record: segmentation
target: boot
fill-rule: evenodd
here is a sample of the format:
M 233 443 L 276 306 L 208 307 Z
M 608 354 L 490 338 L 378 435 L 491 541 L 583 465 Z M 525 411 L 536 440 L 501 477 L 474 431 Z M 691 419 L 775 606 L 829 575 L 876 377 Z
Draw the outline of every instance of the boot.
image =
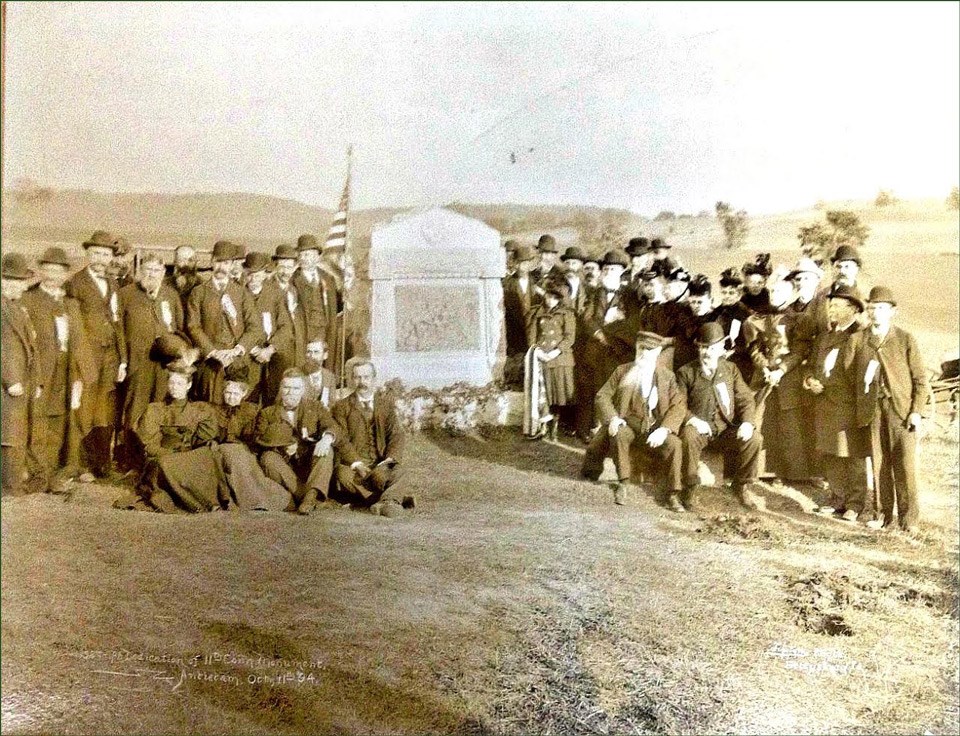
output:
M 680 497 L 678 492 L 671 492 L 667 499 L 667 508 L 678 513 L 684 513 L 686 510 L 681 502 Z
M 317 489 L 311 488 L 305 492 L 304 496 L 297 509 L 297 513 L 301 515 L 310 515 L 313 511 L 317 502 Z
M 734 484 L 733 489 L 734 493 L 741 505 L 750 510 L 757 510 L 758 506 L 752 495 L 745 485 L 741 484 Z
M 614 487 L 614 503 L 621 506 L 626 505 L 628 494 L 627 484 L 621 481 L 616 483 Z
M 700 508 L 697 495 L 702 487 L 698 484 L 685 488 L 680 500 L 685 509 L 692 512 L 698 511 Z

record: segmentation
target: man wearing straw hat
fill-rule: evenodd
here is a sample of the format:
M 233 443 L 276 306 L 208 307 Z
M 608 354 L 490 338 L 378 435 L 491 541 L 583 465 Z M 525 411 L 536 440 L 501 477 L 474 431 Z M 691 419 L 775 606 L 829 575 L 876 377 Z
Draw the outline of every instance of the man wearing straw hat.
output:
M 0 407 L 2 414 L 0 429 L 2 488 L 3 495 L 22 493 L 27 472 L 26 456 L 28 445 L 30 424 L 29 417 L 29 403 L 32 395 L 34 362 L 36 347 L 36 332 L 29 315 L 20 301 L 24 291 L 35 274 L 27 265 L 26 260 L 21 254 L 11 253 L 3 256 L 0 268 L 0 286 L 2 293 L 0 348 L 2 355 L 2 377 L 3 397 Z
M 117 250 L 117 239 L 111 234 L 98 230 L 82 244 L 87 258 L 87 266 L 76 273 L 65 284 L 66 295 L 77 301 L 83 318 L 87 342 L 95 365 L 95 381 L 85 388 L 81 409 L 81 423 L 85 435 L 81 441 L 88 469 L 96 478 L 111 478 L 113 473 L 111 449 L 117 406 L 117 384 L 124 382 L 127 376 L 126 347 L 116 283 L 108 272 Z

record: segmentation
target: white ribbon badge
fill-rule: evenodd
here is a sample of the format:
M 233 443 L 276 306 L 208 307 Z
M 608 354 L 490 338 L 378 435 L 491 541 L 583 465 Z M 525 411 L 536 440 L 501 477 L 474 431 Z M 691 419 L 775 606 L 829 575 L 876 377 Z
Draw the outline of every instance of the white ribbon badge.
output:
M 169 303 L 166 299 L 160 302 L 161 318 L 168 330 L 172 330 L 173 317 L 171 308 Z
M 731 342 L 736 342 L 741 330 L 741 321 L 737 319 L 733 319 L 731 322 L 729 334 Z
M 839 348 L 834 348 L 829 351 L 824 360 L 824 374 L 825 378 L 829 378 L 836 364 L 839 353 Z
M 725 382 L 720 382 L 715 385 L 716 394 L 723 408 L 724 415 L 730 415 L 731 405 L 730 396 Z
M 118 297 L 116 292 L 112 292 L 110 297 L 109 304 L 112 316 L 112 322 L 119 322 L 119 312 Z
M 864 378 L 864 394 L 868 393 L 870 386 L 875 378 L 880 365 L 876 359 L 871 359 L 866 368 Z
M 237 320 L 237 312 L 234 304 L 228 293 L 224 293 L 221 298 L 221 305 L 231 322 L 231 323 L 236 324 Z
M 287 305 L 289 313 L 292 315 L 294 314 L 296 310 L 298 305 L 296 296 L 292 288 L 287 291 Z
M 651 415 L 654 412 L 658 404 L 659 397 L 658 392 L 656 385 L 653 385 L 649 394 L 648 401 L 648 405 Z
M 264 331 L 267 338 L 271 337 L 273 331 L 272 316 L 269 312 L 262 312 L 262 322 Z
M 329 407 L 329 387 L 323 387 L 321 394 L 321 402 L 325 407 Z
M 60 352 L 67 352 L 69 339 L 69 323 L 66 315 L 58 315 L 54 317 L 55 330 Z

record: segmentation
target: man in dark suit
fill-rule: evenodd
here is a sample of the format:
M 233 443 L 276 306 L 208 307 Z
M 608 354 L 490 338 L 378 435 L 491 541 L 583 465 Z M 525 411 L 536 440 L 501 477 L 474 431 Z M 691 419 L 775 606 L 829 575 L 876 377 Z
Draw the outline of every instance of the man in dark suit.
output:
M 415 508 L 416 502 L 414 496 L 399 497 L 396 492 L 396 484 L 400 477 L 405 435 L 396 414 L 394 402 L 387 394 L 375 391 L 376 369 L 368 359 L 353 359 L 349 368 L 355 391 L 334 405 L 333 416 L 345 434 L 337 449 L 337 477 L 341 492 L 354 503 L 368 507 L 372 513 L 391 518 L 397 517 Z
M 0 313 L 0 353 L 2 357 L 2 377 L 3 397 L 0 407 L 2 418 L 0 428 L 2 495 L 22 493 L 28 471 L 27 460 L 30 427 L 29 406 L 34 384 L 34 359 L 36 347 L 36 332 L 29 316 L 21 301 L 22 295 L 35 273 L 27 267 L 26 259 L 20 254 L 11 253 L 3 256 L 0 268 L 0 288 L 2 292 L 2 309 Z
M 298 268 L 298 254 L 296 246 L 283 244 L 278 246 L 273 257 L 274 265 L 274 280 L 286 307 L 291 327 L 290 339 L 285 345 L 275 343 L 277 350 L 270 362 L 277 364 L 268 373 L 270 377 L 268 395 L 272 395 L 275 399 L 283 372 L 288 368 L 302 366 L 306 360 L 307 326 L 305 309 L 298 291 L 292 280 Z
M 612 456 L 617 471 L 618 481 L 614 488 L 614 503 L 624 505 L 627 499 L 627 488 L 633 469 L 633 452 L 638 452 L 662 466 L 661 495 L 672 510 L 683 511 L 678 497 L 682 490 L 681 462 L 682 458 L 682 444 L 678 435 L 685 411 L 683 394 L 678 387 L 673 373 L 657 364 L 664 340 L 654 333 L 640 332 L 636 339 L 636 357 L 634 362 L 618 366 L 596 396 L 596 407 L 602 423 L 600 430 L 588 447 L 581 472 L 584 477 L 597 481 L 602 471 L 604 457 Z
M 677 370 L 677 382 L 686 399 L 687 412 L 681 432 L 683 447 L 683 477 L 684 491 L 681 501 L 688 510 L 694 508 L 699 487 L 698 468 L 704 449 L 716 448 L 725 454 L 725 467 L 733 469 L 733 491 L 744 506 L 753 509 L 757 507 L 747 487 L 757 480 L 761 438 L 754 425 L 755 404 L 753 395 L 734 364 L 724 359 L 726 333 L 718 323 L 706 323 L 700 327 L 695 341 L 699 354 L 698 358 Z
M 307 331 L 306 342 L 322 339 L 327 346 L 337 346 L 337 308 L 338 296 L 336 282 L 321 266 L 320 246 L 315 236 L 307 234 L 299 236 L 298 243 L 299 268 L 292 278 L 305 312 Z M 335 360 L 332 355 L 328 360 L 326 367 L 335 371 L 339 368 L 335 364 Z
M 529 347 L 527 336 L 527 321 L 534 308 L 540 301 L 535 292 L 536 281 L 530 273 L 536 263 L 537 253 L 530 245 L 519 245 L 515 252 L 515 272 L 502 280 L 506 347 L 506 356 L 508 360 L 513 359 L 520 371 L 522 384 L 522 360 Z
M 871 420 L 873 436 L 873 457 L 877 472 L 882 519 L 870 520 L 867 525 L 873 527 L 892 526 L 895 506 L 900 528 L 909 533 L 916 531 L 919 511 L 915 464 L 917 430 L 921 427 L 922 412 L 929 394 L 929 387 L 923 361 L 916 339 L 908 332 L 893 325 L 897 303 L 890 288 L 878 286 L 871 289 L 867 307 L 870 323 L 866 338 L 866 348 L 861 359 L 863 365 L 865 388 L 869 386 L 861 413 Z
M 577 246 L 570 246 L 561 257 L 561 261 L 563 268 L 563 281 L 569 289 L 568 304 L 578 316 L 582 314 L 588 302 L 592 289 L 585 284 L 582 274 L 583 264 L 587 257 L 583 250 Z
M 79 416 L 84 387 L 95 384 L 98 374 L 84 332 L 83 322 L 77 302 L 67 297 L 63 288 L 71 265 L 62 247 L 47 248 L 39 260 L 40 282 L 23 295 L 23 304 L 31 318 L 37 334 L 35 362 L 35 389 L 31 412 L 32 420 L 30 444 L 31 453 L 49 480 L 63 468 L 65 476 L 73 475 L 79 466 L 80 423 Z
M 186 330 L 192 341 L 200 351 L 202 362 L 197 372 L 196 398 L 220 405 L 223 399 L 223 373 L 225 368 L 236 361 L 248 358 L 252 349 L 262 341 L 262 328 L 248 292 L 230 278 L 237 247 L 227 241 L 219 241 L 214 245 L 212 279 L 194 287 L 188 299 L 186 314 Z
M 549 234 L 544 234 L 539 239 L 537 247 L 539 254 L 539 265 L 531 273 L 538 287 L 542 290 L 549 281 L 562 278 L 561 269 L 558 262 L 559 258 L 559 249 L 555 238 Z
M 279 351 L 290 352 L 293 341 L 293 329 L 284 294 L 270 277 L 271 258 L 261 253 L 251 252 L 245 259 L 247 278 L 246 287 L 262 330 L 262 340 L 251 349 L 248 374 L 248 381 L 251 388 L 249 400 L 264 405 L 272 404 L 276 397 L 276 391 L 271 390 L 274 385 L 278 387 L 282 376 L 272 376 L 270 371 L 276 371 L 283 361 L 273 360 Z
M 862 298 L 852 286 L 835 285 L 829 293 L 828 305 L 831 329 L 818 335 L 813 344 L 807 364 L 803 387 L 815 396 L 815 422 L 816 448 L 830 491 L 829 500 L 817 510 L 824 515 L 840 514 L 846 522 L 873 521 L 875 512 L 873 495 L 869 493 L 866 459 L 871 455 L 870 418 L 860 416 L 857 408 L 863 404 L 864 380 L 858 369 L 865 337 L 857 316 L 865 310 Z
M 130 466 L 135 459 L 134 430 L 149 403 L 163 400 L 167 390 L 167 376 L 162 364 L 150 351 L 158 337 L 183 332 L 184 316 L 180 295 L 170 286 L 164 283 L 165 266 L 159 256 L 149 253 L 141 262 L 139 282 L 122 288 L 118 291 L 121 327 L 125 337 L 126 354 L 121 358 L 127 365 L 126 389 L 121 414 L 122 430 L 119 435 L 117 453 L 121 466 Z
M 622 284 L 622 275 L 629 265 L 629 259 L 622 250 L 610 250 L 604 256 L 601 267 L 601 284 L 591 292 L 587 304 L 578 319 L 574 352 L 576 365 L 575 374 L 577 402 L 576 423 L 577 434 L 584 442 L 589 442 L 595 423 L 594 403 L 598 391 L 605 383 L 617 366 L 630 360 L 634 350 L 634 334 L 624 343 L 615 327 L 624 320 L 634 298 L 630 289 Z
M 321 403 L 304 398 L 306 389 L 306 378 L 298 368 L 286 370 L 281 382 L 277 403 L 259 410 L 255 427 L 255 443 L 261 446 L 260 463 L 265 475 L 285 488 L 296 502 L 298 514 L 310 515 L 319 501 L 326 501 L 334 468 L 333 447 L 342 433 L 327 410 Z M 268 438 L 278 434 L 276 427 L 285 423 L 292 429 L 295 442 L 285 447 L 278 447 Z
M 188 298 L 194 287 L 203 281 L 199 274 L 195 247 L 188 245 L 181 245 L 176 248 L 174 254 L 174 262 L 172 270 L 167 279 L 166 285 L 175 290 L 180 296 L 182 310 L 186 312 Z
M 97 231 L 83 244 L 88 264 L 65 283 L 66 296 L 76 300 L 79 305 L 91 354 L 95 364 L 95 382 L 85 387 L 81 410 L 81 425 L 85 434 L 81 442 L 88 470 L 98 478 L 111 477 L 113 473 L 111 451 L 117 403 L 117 384 L 126 380 L 127 372 L 125 336 L 120 318 L 120 305 L 115 282 L 107 273 L 117 248 L 115 236 L 103 231 Z

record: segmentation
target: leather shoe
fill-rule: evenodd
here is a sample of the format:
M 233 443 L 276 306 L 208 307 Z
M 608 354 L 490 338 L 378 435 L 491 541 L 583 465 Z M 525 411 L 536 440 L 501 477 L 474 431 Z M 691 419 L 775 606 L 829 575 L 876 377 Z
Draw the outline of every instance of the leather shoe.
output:
M 668 496 L 667 503 L 667 507 L 671 510 L 678 513 L 685 513 L 686 510 L 682 504 L 678 493 L 672 493 Z
M 626 505 L 628 494 L 627 484 L 620 482 L 614 486 L 614 503 L 621 506 Z

